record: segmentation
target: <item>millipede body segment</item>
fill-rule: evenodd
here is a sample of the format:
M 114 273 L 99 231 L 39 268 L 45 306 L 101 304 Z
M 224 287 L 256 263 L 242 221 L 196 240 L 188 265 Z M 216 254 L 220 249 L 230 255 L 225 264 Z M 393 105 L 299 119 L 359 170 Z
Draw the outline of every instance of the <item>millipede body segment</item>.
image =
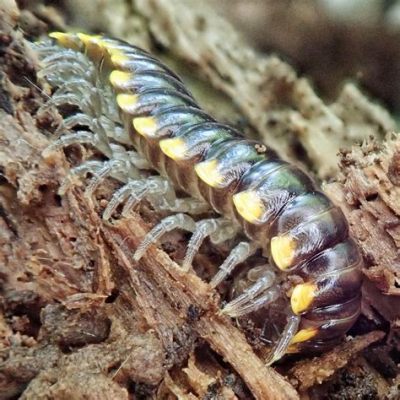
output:
M 138 260 L 149 245 L 163 233 L 174 228 L 181 228 L 195 232 L 189 244 L 186 265 L 189 265 L 202 240 L 208 235 L 217 242 L 232 238 L 240 230 L 249 240 L 238 244 L 211 283 L 216 286 L 231 273 L 236 265 L 260 249 L 271 264 L 257 282 L 224 308 L 229 316 L 239 316 L 262 309 L 280 296 L 278 275 L 283 281 L 292 276 L 296 277 L 291 289 L 286 292 L 289 297 L 288 323 L 271 356 L 271 362 L 281 357 L 285 352 L 324 350 L 336 344 L 354 323 L 360 313 L 361 259 L 357 246 L 349 236 L 348 224 L 342 212 L 316 186 L 309 176 L 296 167 L 282 160 L 262 143 L 246 139 L 234 129 L 216 121 L 201 109 L 178 77 L 165 66 L 144 51 L 118 40 L 96 35 L 53 33 L 54 42 L 43 49 L 58 47 L 87 58 L 93 66 L 99 79 L 117 105 L 122 131 L 130 133 L 128 138 L 120 132 L 114 143 L 131 143 L 140 157 L 161 175 L 143 178 L 132 175 L 120 180 L 126 183 L 106 213 L 109 218 L 119 200 L 129 198 L 130 191 L 134 190 L 136 200 L 150 193 L 172 194 L 171 187 L 189 194 L 193 200 L 173 198 L 170 209 L 178 213 L 168 217 L 153 230 L 135 254 Z M 110 160 L 106 168 L 96 164 L 98 175 L 122 173 L 129 158 L 115 160 L 113 147 L 100 141 L 98 146 Z M 189 216 L 204 208 L 206 202 L 221 218 L 199 221 L 195 221 Z M 47 62 L 57 63 L 57 51 L 52 51 Z M 86 143 L 90 140 L 81 132 L 78 141 Z M 64 139 L 64 144 L 73 143 L 72 135 L 70 140 Z

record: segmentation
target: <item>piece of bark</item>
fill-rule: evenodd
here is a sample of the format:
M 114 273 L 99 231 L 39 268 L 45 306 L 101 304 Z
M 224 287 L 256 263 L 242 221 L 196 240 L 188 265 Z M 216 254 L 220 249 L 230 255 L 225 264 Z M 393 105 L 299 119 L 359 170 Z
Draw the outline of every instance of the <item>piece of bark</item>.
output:
M 174 397 L 168 397 L 168 400 L 172 398 L 180 400 L 199 400 L 199 397 L 195 396 L 193 393 L 189 393 L 184 389 L 179 386 L 179 384 L 174 381 L 169 374 L 166 374 L 163 384 L 158 393 L 159 397 L 164 399 L 168 392 Z
M 197 367 L 195 357 L 191 356 L 188 361 L 188 366 L 182 371 L 186 374 L 191 387 L 192 387 L 200 398 L 205 398 L 205 395 L 209 397 L 213 395 L 218 395 L 227 400 L 237 400 L 237 398 L 232 390 L 227 387 L 223 387 L 221 391 L 217 388 L 220 386 L 220 382 L 221 377 L 218 373 L 220 371 L 213 371 L 217 373 L 212 375 L 208 374 Z M 215 388 L 214 394 L 212 393 L 214 386 Z
M 103 343 L 99 345 L 89 345 L 64 356 L 58 348 L 50 344 L 37 345 L 29 348 L 15 346 L 15 349 L 9 349 L 8 357 L 1 365 L 2 382 L 17 382 L 21 385 L 19 392 L 28 384 L 23 396 L 28 399 L 35 398 L 40 393 L 41 398 L 59 398 L 63 392 L 69 393 L 70 398 L 86 398 L 95 399 L 99 398 L 95 389 L 103 381 L 104 398 L 113 398 L 113 392 L 117 389 L 122 392 L 126 392 L 124 388 L 129 381 L 139 382 L 150 385 L 155 386 L 160 382 L 164 372 L 164 352 L 159 340 L 151 332 L 144 335 L 127 335 L 109 343 Z M 91 383 L 84 380 L 90 376 Z M 79 375 L 81 379 L 78 383 Z
M 297 388 L 303 392 L 312 387 L 325 381 L 340 369 L 347 365 L 348 362 L 360 352 L 371 344 L 381 339 L 385 336 L 384 332 L 379 331 L 375 331 L 365 335 L 357 337 L 350 341 L 340 345 L 322 356 L 309 360 L 298 362 L 288 373 L 295 379 Z
M 341 205 L 350 224 L 352 233 L 361 247 L 366 262 L 365 274 L 384 294 L 399 296 L 400 292 L 400 202 L 400 186 L 397 178 L 400 173 L 398 160 L 400 156 L 400 135 L 391 135 L 386 141 L 381 144 L 374 140 L 369 141 L 360 147 L 353 147 L 353 151 L 343 152 L 341 156 L 341 174 L 335 183 L 327 184 L 324 188 L 325 192 L 336 202 Z

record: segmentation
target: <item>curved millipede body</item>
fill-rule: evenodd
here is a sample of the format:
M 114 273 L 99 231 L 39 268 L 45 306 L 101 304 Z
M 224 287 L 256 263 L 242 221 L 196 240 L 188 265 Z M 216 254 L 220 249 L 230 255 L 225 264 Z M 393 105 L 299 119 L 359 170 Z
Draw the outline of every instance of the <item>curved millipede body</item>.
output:
M 217 122 L 201 109 L 178 77 L 166 67 L 144 51 L 118 40 L 93 35 L 55 33 L 50 35 L 56 42 L 43 44 L 40 51 L 47 56 L 48 70 L 55 64 L 62 70 L 55 48 L 61 48 L 72 57 L 69 66 L 72 71 L 73 54 L 86 57 L 108 100 L 103 108 L 112 108 L 112 100 L 118 105 L 119 121 L 112 109 L 101 125 L 107 140 L 102 140 L 97 134 L 97 147 L 110 159 L 106 165 L 85 164 L 81 170 L 94 168 L 97 176 L 111 175 L 126 183 L 112 200 L 105 214 L 108 219 L 118 203 L 128 199 L 127 211 L 143 197 L 149 195 L 168 200 L 169 209 L 178 213 L 168 217 L 152 230 L 134 255 L 138 260 L 150 244 L 164 233 L 175 228 L 182 228 L 193 232 L 184 266 L 188 267 L 203 239 L 208 236 L 216 243 L 234 237 L 238 231 L 244 233 L 248 240 L 238 243 L 221 267 L 211 283 L 215 287 L 232 272 L 235 266 L 260 249 L 271 263 L 257 281 L 222 310 L 234 318 L 262 309 L 282 295 L 281 281 L 295 282 L 287 293 L 290 299 L 288 322 L 271 355 L 269 363 L 280 358 L 286 351 L 324 350 L 337 343 L 354 323 L 360 312 L 361 258 L 357 247 L 349 235 L 348 225 L 343 213 L 316 186 L 309 176 L 296 167 L 280 159 L 262 143 L 246 139 L 233 128 Z M 204 210 L 206 202 L 220 217 L 196 222 L 188 215 Z M 147 167 L 138 167 L 138 159 L 161 175 L 147 178 L 134 172 Z M 137 152 L 118 152 L 118 144 L 130 143 Z M 90 139 L 86 131 L 77 134 L 77 142 L 88 143 Z M 190 195 L 192 199 L 179 199 L 174 194 L 174 188 Z M 84 117 L 76 117 L 69 125 L 90 124 Z M 61 145 L 74 142 L 72 134 L 58 140 Z M 99 182 L 99 178 L 91 184 L 91 192 Z M 132 173 L 125 172 L 128 164 L 132 167 Z M 111 129 L 119 130 L 119 134 L 109 133 Z M 76 68 L 78 77 L 80 65 L 77 60 Z M 47 75 L 56 76 L 54 70 Z

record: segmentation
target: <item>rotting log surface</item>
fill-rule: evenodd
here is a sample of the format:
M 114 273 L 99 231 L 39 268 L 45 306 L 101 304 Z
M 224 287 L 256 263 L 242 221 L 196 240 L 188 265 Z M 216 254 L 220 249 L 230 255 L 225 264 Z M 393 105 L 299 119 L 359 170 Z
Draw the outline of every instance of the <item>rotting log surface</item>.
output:
M 145 205 L 129 218 L 110 224 L 100 220 L 101 210 L 115 185 L 108 181 L 98 195 L 99 201 L 88 201 L 78 186 L 61 199 L 56 192 L 71 163 L 78 162 L 86 150 L 78 146 L 67 153 L 68 161 L 61 152 L 44 161 L 40 153 L 53 140 L 51 134 L 60 123 L 60 115 L 53 109 L 36 113 L 46 98 L 35 86 L 35 55 L 24 47 L 21 34 L 12 28 L 23 19 L 26 33 L 33 35 L 46 32 L 50 26 L 60 28 L 64 24 L 55 11 L 38 4 L 20 13 L 12 1 L 0 3 L 2 57 L 0 109 L 0 164 L 4 178 L 0 188 L 1 278 L 2 314 L 0 320 L 1 343 L 0 398 L 70 398 L 174 398 L 184 399 L 221 398 L 295 399 L 306 393 L 314 399 L 312 389 L 325 381 L 334 382 L 336 370 L 350 371 L 354 357 L 363 365 L 369 365 L 361 354 L 366 347 L 383 338 L 383 333 L 375 331 L 343 344 L 321 357 L 294 364 L 284 363 L 278 367 L 290 382 L 274 369 L 264 367 L 262 357 L 255 354 L 235 322 L 218 314 L 220 296 L 195 274 L 184 274 L 165 252 L 153 248 L 138 265 L 131 260 L 133 250 L 157 217 Z M 321 177 L 334 173 L 332 148 L 351 143 L 353 136 L 371 134 L 378 138 L 395 125 L 386 111 L 372 103 L 350 84 L 336 104 L 328 107 L 316 95 L 307 81 L 297 77 L 292 68 L 275 57 L 261 57 L 244 44 L 232 28 L 205 6 L 199 9 L 193 1 L 132 1 L 133 12 L 125 1 L 118 1 L 112 15 L 122 23 L 112 25 L 112 33 L 149 48 L 154 40 L 166 46 L 163 55 L 181 65 L 189 61 L 220 90 L 228 96 L 231 105 L 220 112 L 237 107 L 234 113 L 247 119 L 255 131 L 281 153 L 296 161 L 296 155 L 288 150 L 293 143 L 301 143 L 308 156 L 308 163 Z M 376 244 L 381 241 L 397 245 L 398 203 L 394 195 L 398 190 L 398 138 L 393 138 L 383 145 L 342 154 L 341 175 L 326 190 L 345 210 L 366 258 L 366 289 L 374 301 L 366 303 L 364 313 L 372 322 L 366 331 L 383 328 L 376 311 L 390 324 L 389 338 L 381 355 L 387 358 L 397 343 L 398 316 L 391 307 L 398 277 L 394 252 L 382 253 Z M 374 234 L 372 241 L 364 241 L 369 228 L 356 223 L 372 216 L 374 210 L 387 210 L 384 205 L 390 209 L 382 229 Z M 104 8 L 91 8 L 96 26 L 87 25 L 81 28 L 104 30 L 112 2 L 102 2 Z M 382 394 L 395 393 L 395 376 L 386 376 L 381 379 Z M 211 94 L 202 101 L 212 110 L 218 95 Z M 168 249 L 179 248 L 182 237 L 170 238 Z M 372 197 L 361 183 L 366 181 L 375 187 Z M 66 3 L 72 16 L 77 9 L 73 0 Z M 273 116 L 275 122 L 266 128 L 264 123 Z M 221 118 L 229 120 L 232 116 L 230 111 Z M 372 159 L 377 169 L 367 167 Z M 195 53 L 189 44 L 198 43 Z M 343 136 L 332 135 L 338 128 Z M 132 18 L 123 17 L 128 9 Z M 285 141 L 279 136 L 286 131 Z M 325 159 L 327 169 L 321 171 Z

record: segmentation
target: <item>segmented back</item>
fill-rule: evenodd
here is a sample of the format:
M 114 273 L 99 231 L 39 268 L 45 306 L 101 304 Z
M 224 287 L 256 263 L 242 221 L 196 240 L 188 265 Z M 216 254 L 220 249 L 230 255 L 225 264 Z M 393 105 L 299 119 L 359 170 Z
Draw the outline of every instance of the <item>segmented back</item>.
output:
M 291 316 L 301 323 L 289 337 L 290 351 L 309 349 L 321 350 L 330 347 L 341 339 L 357 318 L 360 310 L 361 258 L 355 243 L 350 239 L 348 225 L 343 213 L 319 190 L 309 176 L 296 167 L 281 160 L 262 143 L 245 139 L 240 133 L 231 127 L 218 123 L 201 109 L 178 77 L 165 66 L 144 51 L 120 41 L 101 36 L 55 33 L 51 35 L 59 45 L 85 54 L 95 65 L 102 81 L 112 87 L 122 120 L 137 151 L 147 159 L 151 166 L 178 188 L 194 197 L 205 201 L 234 226 L 239 226 L 251 241 L 247 250 L 240 249 L 237 254 L 251 254 L 255 248 L 260 248 L 278 270 L 297 276 L 304 281 L 295 285 L 290 294 Z M 250 296 L 260 300 L 260 293 L 271 301 L 276 297 L 271 290 L 271 283 L 264 280 L 246 299 L 248 305 Z M 183 219 L 175 226 L 186 227 L 191 223 Z M 226 276 L 234 267 L 225 265 L 223 269 Z M 279 358 L 283 350 L 276 350 L 275 358 Z

